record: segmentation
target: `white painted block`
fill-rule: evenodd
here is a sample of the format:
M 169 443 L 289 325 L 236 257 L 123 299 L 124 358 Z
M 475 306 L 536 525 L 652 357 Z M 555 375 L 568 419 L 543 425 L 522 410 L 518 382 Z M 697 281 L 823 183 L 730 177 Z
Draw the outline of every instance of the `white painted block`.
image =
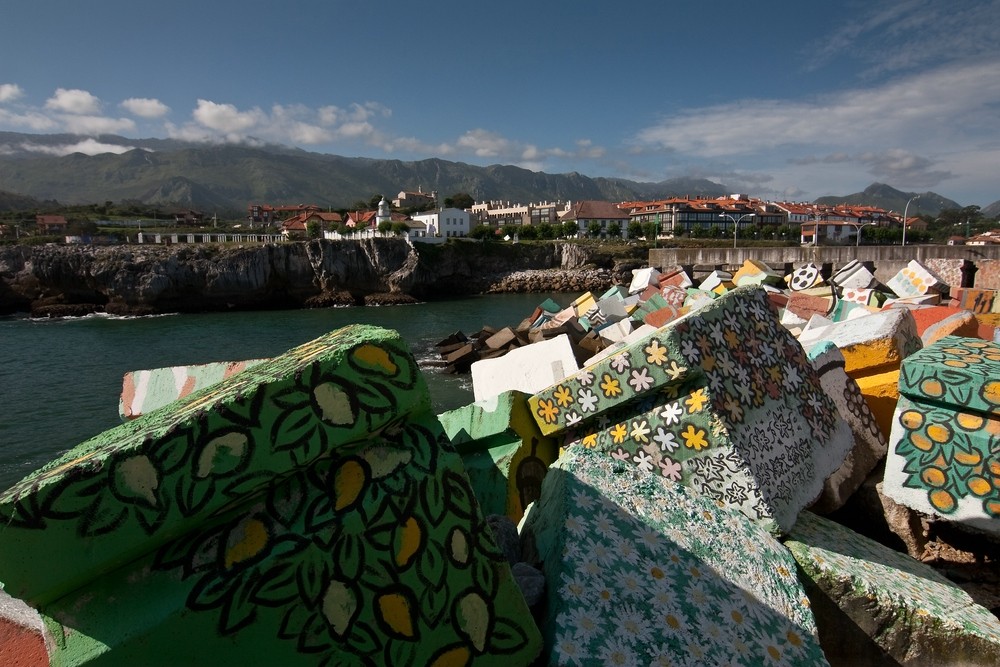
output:
M 474 399 L 478 401 L 494 397 L 508 390 L 517 390 L 533 395 L 579 370 L 569 337 L 565 334 L 515 349 L 498 358 L 478 361 L 471 365 Z

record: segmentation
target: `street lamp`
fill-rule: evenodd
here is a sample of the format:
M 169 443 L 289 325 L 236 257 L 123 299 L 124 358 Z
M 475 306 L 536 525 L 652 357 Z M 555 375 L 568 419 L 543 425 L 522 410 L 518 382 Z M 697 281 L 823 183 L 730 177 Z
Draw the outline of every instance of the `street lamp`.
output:
M 918 194 L 908 200 L 905 207 L 904 207 L 903 226 L 902 241 L 901 245 L 905 247 L 906 240 L 907 218 L 909 204 L 921 196 Z
M 734 223 L 734 250 L 737 246 L 737 236 L 739 223 L 743 221 L 746 218 L 751 218 L 755 217 L 755 213 L 742 214 L 739 218 L 735 218 L 731 214 L 720 213 L 719 218 L 728 218 Z
M 867 226 L 875 225 L 875 222 L 869 222 L 867 223 L 848 223 L 856 227 L 857 234 L 856 239 L 856 247 L 859 247 L 860 244 L 861 232 L 864 227 Z

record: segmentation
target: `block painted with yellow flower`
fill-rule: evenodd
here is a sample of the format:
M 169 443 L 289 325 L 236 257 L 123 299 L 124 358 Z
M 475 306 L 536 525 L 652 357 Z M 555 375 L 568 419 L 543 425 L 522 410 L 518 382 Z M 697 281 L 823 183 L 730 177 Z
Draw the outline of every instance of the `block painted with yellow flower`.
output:
M 779 322 L 761 288 L 743 286 L 547 389 L 528 400 L 541 430 L 563 434 L 568 445 L 583 444 L 643 470 L 689 484 L 781 532 L 792 525 L 798 512 L 817 496 L 825 479 L 839 468 L 853 444 L 852 432 L 825 391 L 801 346 Z M 569 390 L 574 401 L 561 409 L 558 399 Z
M 900 393 L 890 438 L 883 492 L 899 503 L 917 511 L 941 517 L 971 529 L 1000 535 L 1000 376 L 1000 344 L 973 338 L 947 336 L 904 360 L 900 375 Z

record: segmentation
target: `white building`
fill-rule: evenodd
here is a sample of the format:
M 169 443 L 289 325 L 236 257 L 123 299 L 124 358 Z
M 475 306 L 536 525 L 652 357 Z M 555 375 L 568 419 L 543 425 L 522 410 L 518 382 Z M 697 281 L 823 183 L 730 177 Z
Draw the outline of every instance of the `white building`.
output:
M 468 211 L 455 208 L 445 208 L 428 212 L 411 215 L 413 220 L 423 223 L 426 227 L 426 236 L 439 236 L 447 238 L 454 237 L 468 237 L 472 227 L 472 217 Z

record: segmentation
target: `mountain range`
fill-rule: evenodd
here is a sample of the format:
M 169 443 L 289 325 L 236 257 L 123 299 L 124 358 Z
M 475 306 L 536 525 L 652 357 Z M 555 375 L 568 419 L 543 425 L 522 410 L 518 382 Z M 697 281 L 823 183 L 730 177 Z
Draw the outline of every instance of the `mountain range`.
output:
M 0 210 L 23 210 L 42 203 L 72 205 L 112 202 L 133 202 L 167 209 L 193 209 L 223 217 L 243 217 L 249 203 L 286 204 L 312 203 L 328 209 L 342 209 L 380 193 L 391 199 L 399 190 L 437 192 L 444 198 L 463 191 L 479 201 L 527 202 L 594 199 L 616 201 L 660 199 L 675 196 L 722 196 L 733 191 L 726 186 L 706 179 L 676 178 L 654 183 L 602 177 L 593 178 L 577 173 L 549 174 L 507 165 L 477 166 L 434 158 L 411 162 L 330 155 L 273 145 L 210 145 L 159 139 L 132 139 L 106 134 L 90 140 L 121 148 L 122 152 L 61 154 L 63 147 L 81 143 L 89 138 L 64 134 L 44 135 L 0 132 Z M 822 197 L 817 203 L 860 203 L 900 211 L 915 193 L 906 193 L 882 184 L 874 184 L 863 192 L 842 197 Z M 910 212 L 935 214 L 943 208 L 959 208 L 959 204 L 934 193 L 923 193 L 910 205 Z

